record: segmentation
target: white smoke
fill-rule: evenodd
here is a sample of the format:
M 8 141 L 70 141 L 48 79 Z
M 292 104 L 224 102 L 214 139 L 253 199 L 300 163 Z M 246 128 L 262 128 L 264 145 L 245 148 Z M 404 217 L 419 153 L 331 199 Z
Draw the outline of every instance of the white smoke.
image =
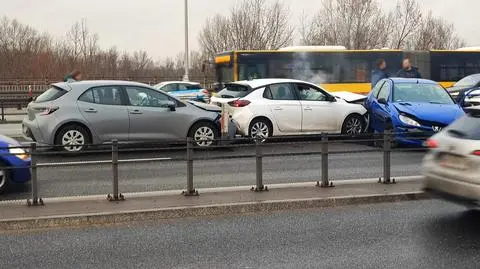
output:
M 325 72 L 320 70 L 316 70 L 312 69 L 311 61 L 315 59 L 312 58 L 308 59 L 308 53 L 304 52 L 297 52 L 299 53 L 294 53 L 293 58 L 292 74 L 292 78 L 309 82 L 316 84 L 321 84 L 326 83 L 330 80 L 331 76 Z

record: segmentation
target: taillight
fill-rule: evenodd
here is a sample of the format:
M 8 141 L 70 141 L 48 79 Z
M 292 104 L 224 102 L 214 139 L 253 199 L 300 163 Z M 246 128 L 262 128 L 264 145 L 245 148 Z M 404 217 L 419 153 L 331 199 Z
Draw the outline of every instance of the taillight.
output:
M 59 109 L 59 107 L 49 107 L 45 108 L 41 114 L 42 115 L 49 115 L 53 113 Z
M 229 102 L 228 103 L 229 105 L 233 107 L 244 107 L 250 104 L 250 101 L 246 100 L 237 100 Z
M 209 91 L 205 89 L 204 88 L 201 92 L 208 95 L 209 93 Z
M 432 149 L 434 148 L 438 148 L 438 142 L 436 140 L 432 139 L 428 139 L 425 143 L 425 146 Z
M 476 150 L 472 152 L 472 155 L 479 156 L 480 158 L 480 150 Z

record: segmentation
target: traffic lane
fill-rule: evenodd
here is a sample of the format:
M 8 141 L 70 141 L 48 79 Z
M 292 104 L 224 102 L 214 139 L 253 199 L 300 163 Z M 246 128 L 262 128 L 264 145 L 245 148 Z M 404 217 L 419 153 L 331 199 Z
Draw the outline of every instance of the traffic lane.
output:
M 480 240 L 480 212 L 467 211 L 462 207 L 434 200 L 378 204 L 297 211 L 286 211 L 267 214 L 259 214 L 182 219 L 126 224 L 114 226 L 51 230 L 4 234 L 0 236 L 0 245 L 7 247 L 0 253 L 0 258 L 5 268 L 70 268 L 73 263 L 80 268 L 118 267 L 127 268 L 343 268 L 478 268 Z
M 38 169 L 38 189 L 41 197 L 75 196 L 79 195 L 106 194 L 112 192 L 112 165 L 80 166 L 42 167 Z M 121 192 L 138 192 L 180 189 L 186 188 L 186 161 L 165 161 L 163 162 L 135 163 L 123 163 L 119 165 L 119 188 Z M 194 161 L 194 182 L 195 188 L 246 186 L 255 184 L 256 173 L 255 158 L 226 159 Z M 313 182 L 321 179 L 321 156 L 297 156 L 267 157 L 263 158 L 263 172 L 264 184 L 288 183 L 297 182 Z M 375 178 L 383 176 L 383 161 L 381 153 L 369 152 L 370 153 L 346 154 L 335 154 L 329 156 L 329 178 L 335 180 L 369 178 Z M 412 151 L 392 154 L 392 176 L 415 176 L 421 173 L 419 164 L 424 154 Z M 28 197 L 28 190 L 23 189 L 10 192 L 2 197 L 2 199 L 23 199 Z

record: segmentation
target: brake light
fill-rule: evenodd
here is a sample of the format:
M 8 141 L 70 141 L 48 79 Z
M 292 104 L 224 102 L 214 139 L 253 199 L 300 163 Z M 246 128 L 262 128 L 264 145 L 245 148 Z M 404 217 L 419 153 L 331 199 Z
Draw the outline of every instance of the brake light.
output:
M 43 112 L 42 111 L 41 115 L 49 115 L 53 113 L 59 109 L 59 107 L 48 107 L 46 108 L 45 108 Z
M 438 142 L 436 140 L 432 139 L 428 139 L 425 143 L 425 146 L 432 149 L 433 148 L 438 148 Z
M 250 101 L 246 100 L 237 100 L 229 102 L 228 103 L 229 105 L 233 107 L 244 107 L 250 104 Z
M 477 156 L 479 156 L 480 158 L 480 150 L 476 150 L 472 152 L 472 155 Z

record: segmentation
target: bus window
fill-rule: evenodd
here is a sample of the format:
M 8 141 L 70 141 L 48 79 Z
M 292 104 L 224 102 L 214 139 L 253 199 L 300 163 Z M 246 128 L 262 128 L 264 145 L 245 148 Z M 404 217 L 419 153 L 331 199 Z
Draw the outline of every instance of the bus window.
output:
M 233 80 L 233 68 L 229 66 L 225 65 L 218 65 L 216 70 L 217 78 L 218 82 L 222 82 L 223 83 L 228 82 L 232 82 Z
M 431 79 L 444 82 L 457 81 L 466 76 L 477 73 L 480 73 L 480 53 L 468 52 L 441 51 L 439 52 L 430 52 L 431 74 Z
M 266 78 L 266 65 L 264 64 L 252 64 L 248 63 L 250 64 L 239 64 L 239 80 L 249 80 L 262 78 Z

